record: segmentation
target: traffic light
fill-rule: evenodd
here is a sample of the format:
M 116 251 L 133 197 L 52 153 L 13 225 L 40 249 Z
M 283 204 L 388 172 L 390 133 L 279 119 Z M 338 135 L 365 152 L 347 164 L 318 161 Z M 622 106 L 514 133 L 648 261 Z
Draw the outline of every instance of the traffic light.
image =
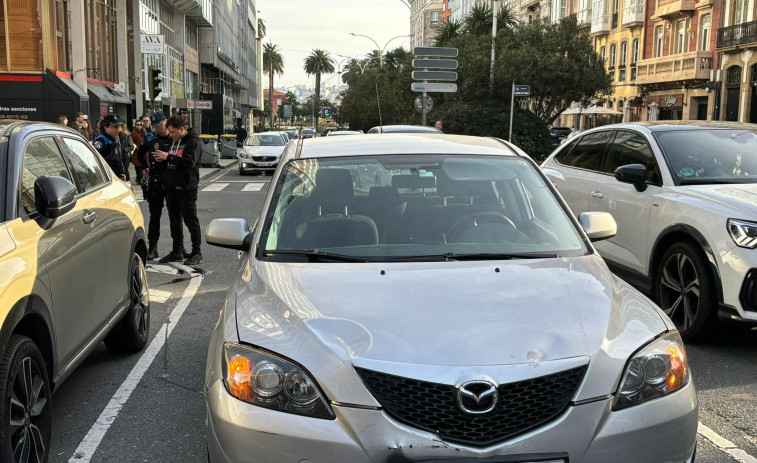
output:
M 330 118 L 331 116 L 331 108 L 329 107 L 323 107 L 322 110 L 322 117 L 325 118 Z
M 159 69 L 150 68 L 148 71 L 148 76 L 149 92 L 150 100 L 155 100 L 160 94 L 162 90 L 162 77 L 160 77 L 162 71 Z

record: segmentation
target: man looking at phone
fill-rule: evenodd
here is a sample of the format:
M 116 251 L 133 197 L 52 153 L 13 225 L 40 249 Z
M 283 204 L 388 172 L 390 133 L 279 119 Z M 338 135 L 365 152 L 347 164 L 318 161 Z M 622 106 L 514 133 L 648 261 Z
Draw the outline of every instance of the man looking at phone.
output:
M 157 161 L 166 163 L 166 170 L 163 176 L 173 244 L 173 251 L 162 259 L 169 262 L 182 257 L 183 245 L 183 233 L 182 220 L 189 230 L 192 243 L 192 251 L 189 257 L 184 261 L 185 265 L 198 265 L 203 263 L 201 251 L 201 234 L 196 205 L 199 176 L 199 165 L 202 154 L 201 142 L 193 129 L 187 127 L 187 123 L 182 116 L 172 116 L 165 123 L 172 141 L 169 152 L 159 151 L 154 152 L 153 156 Z
M 146 167 L 142 173 L 144 196 L 148 203 L 150 215 L 148 229 L 148 239 L 149 245 L 148 249 L 147 260 L 152 260 L 158 257 L 158 243 L 160 236 L 160 224 L 165 196 L 163 177 L 166 170 L 166 162 L 157 160 L 152 154 L 158 152 L 168 152 L 173 142 L 165 125 L 166 117 L 162 112 L 157 112 L 150 117 L 154 130 L 145 137 L 137 152 L 137 156 L 141 165 Z M 161 260 L 161 262 L 178 261 L 184 261 L 183 253 L 177 260 Z M 170 253 L 167 257 L 174 257 Z

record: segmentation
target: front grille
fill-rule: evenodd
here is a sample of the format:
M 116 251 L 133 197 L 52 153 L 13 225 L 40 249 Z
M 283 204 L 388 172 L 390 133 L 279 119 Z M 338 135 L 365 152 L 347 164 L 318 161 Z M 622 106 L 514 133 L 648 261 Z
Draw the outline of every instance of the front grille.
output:
M 278 158 L 275 156 L 256 156 L 258 157 L 253 157 L 252 160 L 258 162 L 272 162 L 276 160 Z
M 369 390 L 391 417 L 410 426 L 435 433 L 446 441 L 478 446 L 489 445 L 521 434 L 546 423 L 560 415 L 568 406 L 588 368 L 584 366 L 554 374 L 498 386 L 499 401 L 495 409 L 486 415 L 472 416 L 464 413 L 458 408 L 455 395 L 456 388 L 451 385 L 434 383 L 396 376 L 355 367 L 358 373 Z

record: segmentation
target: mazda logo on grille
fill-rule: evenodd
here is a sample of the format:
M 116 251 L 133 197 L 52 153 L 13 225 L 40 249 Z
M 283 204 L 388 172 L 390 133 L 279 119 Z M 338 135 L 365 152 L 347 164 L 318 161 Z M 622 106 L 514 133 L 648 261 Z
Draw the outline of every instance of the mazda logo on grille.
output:
M 462 412 L 472 415 L 480 415 L 488 413 L 494 410 L 499 400 L 499 396 L 497 386 L 487 381 L 470 381 L 460 385 L 456 392 L 457 405 Z

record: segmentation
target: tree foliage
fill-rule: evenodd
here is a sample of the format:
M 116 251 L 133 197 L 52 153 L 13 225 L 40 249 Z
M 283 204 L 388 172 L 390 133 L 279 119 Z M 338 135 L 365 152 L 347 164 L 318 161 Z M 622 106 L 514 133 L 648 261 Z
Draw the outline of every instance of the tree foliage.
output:
M 320 49 L 313 49 L 311 54 L 307 57 L 305 59 L 303 68 L 308 75 L 316 75 L 316 81 L 315 94 L 317 99 L 320 100 L 321 74 L 333 74 L 335 71 L 335 65 L 334 61 L 330 56 L 328 52 Z

